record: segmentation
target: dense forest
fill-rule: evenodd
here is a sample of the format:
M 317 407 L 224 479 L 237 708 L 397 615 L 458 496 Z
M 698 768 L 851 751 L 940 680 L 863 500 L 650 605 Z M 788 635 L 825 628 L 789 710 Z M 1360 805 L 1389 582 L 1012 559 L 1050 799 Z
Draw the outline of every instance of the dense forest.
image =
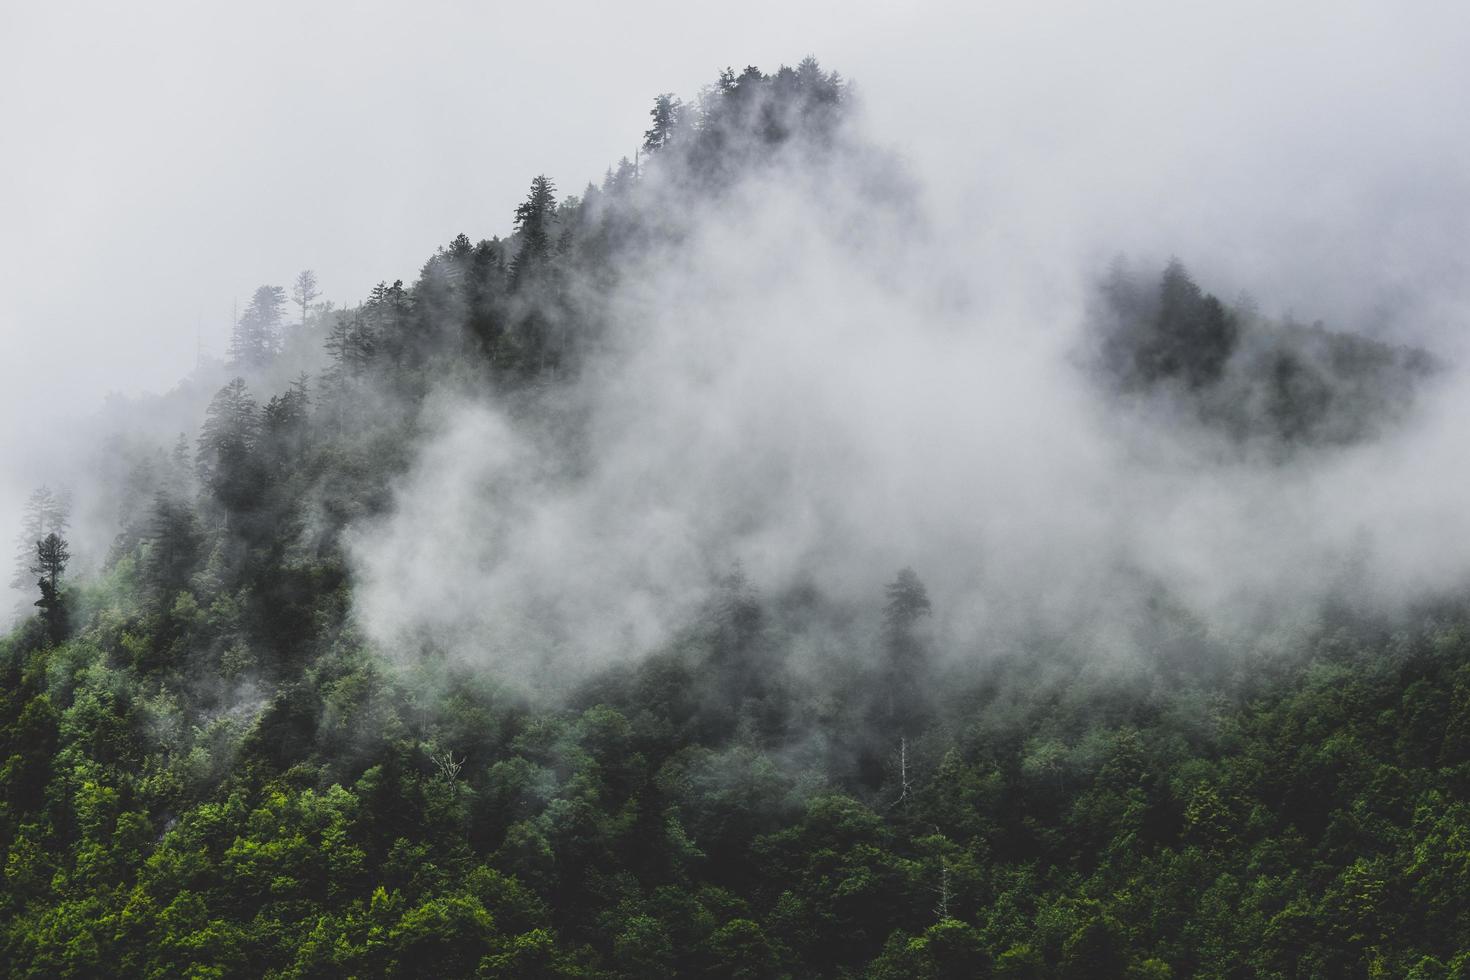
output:
M 694 101 L 658 95 L 640 151 L 574 196 L 535 176 L 505 238 L 456 237 L 429 257 L 413 281 L 384 281 L 353 306 L 324 303 L 314 273 L 257 289 L 235 324 L 228 362 L 198 371 L 169 404 L 199 407 L 188 431 L 161 438 L 156 419 L 106 451 L 111 542 L 86 556 L 66 491 L 38 488 L 19 532 L 13 582 L 33 603 L 0 644 L 0 972 L 12 977 L 1226 978 L 1470 977 L 1470 602 L 1454 588 L 1371 609 L 1344 585 L 1293 619 L 1224 630 L 1190 608 L 1159 577 L 1126 567 L 1128 627 L 1106 645 L 1075 622 L 1030 621 L 978 655 L 956 647 L 943 587 L 920 562 L 886 569 L 864 599 L 800 575 L 765 581 L 732 554 L 715 556 L 653 643 L 630 629 L 630 653 L 582 658 L 579 633 L 542 630 L 537 609 L 503 636 L 370 629 L 356 555 L 399 508 L 449 399 L 486 398 L 510 421 L 530 490 L 482 487 L 502 521 L 529 521 L 518 502 L 607 468 L 594 449 L 610 423 L 586 392 L 616 381 L 643 339 L 611 297 L 692 242 L 709 214 L 744 207 L 752 188 L 840 186 L 833 221 L 865 240 L 923 223 L 902 165 L 851 127 L 855 98 L 845 80 L 808 58 L 793 69 L 726 71 Z M 1121 260 L 1098 278 L 1070 365 L 1107 428 L 1145 417 L 1268 471 L 1384 439 L 1405 425 L 1446 366 L 1431 353 L 1283 319 L 1210 295 L 1178 261 L 1146 273 Z M 488 602 L 436 541 L 408 549 L 401 577 L 427 580 L 413 602 L 447 607 Z M 465 525 L 456 536 L 498 538 L 498 530 Z M 497 453 L 485 439 L 455 451 Z

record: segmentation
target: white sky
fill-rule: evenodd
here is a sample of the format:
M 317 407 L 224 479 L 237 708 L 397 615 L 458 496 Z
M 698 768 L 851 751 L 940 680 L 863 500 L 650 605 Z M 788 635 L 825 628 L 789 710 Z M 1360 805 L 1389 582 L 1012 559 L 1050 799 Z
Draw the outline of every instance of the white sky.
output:
M 544 171 L 571 193 L 638 144 L 653 95 L 669 89 L 689 98 L 723 66 L 793 64 L 809 52 L 858 82 L 880 136 L 910 156 L 941 214 L 1035 253 L 1037 267 L 1065 275 L 1072 260 L 1114 250 L 1181 256 L 1222 294 L 1248 285 L 1268 309 L 1373 325 L 1385 304 L 1415 301 L 1391 326 L 1413 337 L 1453 327 L 1464 308 L 1470 238 L 1469 5 L 1317 3 L 1129 4 L 745 2 L 728 6 L 640 0 L 617 3 L 92 3 L 0 1 L 0 515 L 45 474 L 23 472 L 24 449 L 43 427 L 41 411 L 91 412 L 107 391 L 165 390 L 193 364 L 197 333 L 211 352 L 223 350 L 233 300 L 312 266 L 330 300 L 353 303 L 378 279 L 413 279 L 427 254 L 462 230 L 476 239 L 504 232 L 531 176 Z

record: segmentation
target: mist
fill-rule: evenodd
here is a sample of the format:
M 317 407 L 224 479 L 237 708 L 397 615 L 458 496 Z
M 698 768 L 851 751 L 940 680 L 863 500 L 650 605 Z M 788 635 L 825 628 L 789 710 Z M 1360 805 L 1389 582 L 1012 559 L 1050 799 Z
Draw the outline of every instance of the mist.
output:
M 901 567 L 916 568 L 934 597 L 936 646 L 954 661 L 982 662 L 1044 636 L 1063 637 L 1103 658 L 1142 655 L 1157 601 L 1175 603 L 1217 642 L 1249 647 L 1274 632 L 1313 624 L 1329 600 L 1391 616 L 1464 587 L 1470 574 L 1470 523 L 1459 506 L 1465 379 L 1453 362 L 1423 383 L 1410 410 L 1349 445 L 1320 446 L 1234 440 L 1192 416 L 1183 396 L 1132 398 L 1101 381 L 1094 358 L 1103 329 L 1094 306 L 1106 268 L 1063 243 L 1024 256 L 988 222 L 962 223 L 932 212 L 939 195 L 926 176 L 884 149 L 869 117 L 847 133 L 847 150 L 834 162 L 791 154 L 713 201 L 686 193 L 655 160 L 642 185 L 642 201 L 678 239 L 626 268 L 606 301 L 612 341 L 575 381 L 537 405 L 553 424 L 528 426 L 496 399 L 442 390 L 425 412 L 428 441 L 394 490 L 392 515 L 356 529 L 352 546 L 358 617 L 383 650 L 414 657 L 429 649 L 539 687 L 643 656 L 671 642 L 704 608 L 721 577 L 737 565 L 770 596 L 805 588 L 873 615 L 849 643 L 872 645 L 884 586 Z M 1458 341 L 1421 323 L 1402 332 L 1451 351 Z M 991 221 L 1026 223 L 1004 200 Z

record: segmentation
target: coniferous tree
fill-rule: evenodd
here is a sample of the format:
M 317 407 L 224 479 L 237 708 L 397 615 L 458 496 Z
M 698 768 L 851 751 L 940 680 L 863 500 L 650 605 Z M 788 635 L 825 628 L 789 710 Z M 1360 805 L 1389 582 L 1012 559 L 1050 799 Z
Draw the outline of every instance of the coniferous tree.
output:
M 31 580 L 32 568 L 35 561 L 36 542 L 46 535 L 45 516 L 50 507 L 52 496 L 49 487 L 43 486 L 33 491 L 28 500 L 22 520 L 22 527 L 16 538 L 16 553 L 11 587 L 17 589 L 26 588 Z
M 1107 332 L 1101 341 L 1102 363 L 1123 389 L 1146 389 L 1163 382 L 1173 382 L 1191 390 L 1205 389 L 1219 381 L 1238 343 L 1239 325 L 1236 314 L 1213 296 L 1203 292 L 1177 258 L 1170 261 L 1153 292 L 1140 287 L 1121 257 L 1115 259 L 1099 291 L 1106 305 Z
M 898 643 L 911 635 L 913 628 L 920 618 L 931 613 L 932 607 L 925 587 L 912 568 L 904 568 L 898 574 L 895 580 L 884 588 L 887 599 L 884 619 L 885 633 L 890 643 Z
M 511 331 L 513 342 L 501 352 L 500 362 L 506 367 L 515 366 L 528 375 L 541 373 L 557 364 L 559 351 L 551 336 L 555 323 L 552 266 L 555 250 L 553 230 L 557 209 L 554 183 L 542 174 L 533 180 L 528 198 L 515 210 L 515 226 L 520 239 L 520 246 L 510 267 L 509 284 L 511 292 L 528 293 L 530 302 L 523 304 Z
M 165 491 L 159 491 L 154 500 L 152 522 L 149 531 L 151 542 L 145 573 L 152 587 L 165 598 L 187 587 L 189 578 L 198 560 L 202 539 L 193 509 L 185 502 Z
M 799 88 L 805 92 L 814 93 L 822 93 L 829 98 L 835 97 L 835 86 L 832 78 L 823 72 L 818 61 L 814 56 L 807 55 L 798 65 L 795 71 L 795 78 Z
M 32 492 L 27 501 L 22 521 L 22 527 L 16 539 L 16 555 L 11 588 L 26 589 L 31 579 L 37 541 L 52 533 L 63 535 L 70 527 L 71 491 L 64 487 L 54 491 L 48 486 L 43 485 Z
M 261 413 L 260 436 L 266 464 L 275 475 L 280 476 L 303 455 L 307 446 L 310 401 L 307 378 L 303 375 L 293 382 L 287 391 L 270 399 Z
M 114 542 L 114 558 L 137 543 L 137 532 L 143 521 L 143 515 L 165 476 L 166 459 L 160 451 L 155 451 L 135 456 L 122 479 L 116 495 L 118 522 L 123 534 Z
M 196 461 L 200 481 L 230 510 L 246 509 L 254 503 L 260 489 L 254 452 L 258 441 L 260 422 L 256 403 L 250 395 L 243 379 L 237 377 L 221 389 L 211 401 L 200 436 Z
M 532 182 L 527 199 L 516 208 L 514 226 L 521 238 L 520 247 L 512 263 L 510 274 L 512 288 L 520 288 L 543 271 L 551 258 L 553 245 L 551 224 L 556 211 L 555 187 L 551 179 L 539 174 Z
M 1234 321 L 1216 297 L 1204 294 L 1181 263 L 1175 258 L 1169 264 L 1161 277 L 1156 308 L 1150 330 L 1139 345 L 1137 352 L 1138 369 L 1143 379 L 1150 382 L 1168 378 L 1177 378 L 1193 389 L 1217 381 L 1235 345 L 1237 332 Z
M 737 561 L 719 584 L 717 615 L 718 633 L 716 642 L 717 652 L 727 656 L 736 655 L 748 648 L 760 629 L 762 616 L 758 593 L 741 564 Z
M 169 457 L 168 473 L 165 483 L 166 489 L 172 494 L 181 498 L 187 498 L 192 492 L 192 484 L 193 466 L 191 465 L 189 444 L 187 436 L 181 432 L 178 436 Z
M 70 559 L 69 547 L 65 539 L 53 531 L 35 543 L 35 561 L 32 567 L 32 573 L 40 575 L 48 581 L 53 588 L 58 588 L 60 578 Z
M 468 272 L 464 283 L 468 330 L 481 344 L 484 350 L 492 354 L 502 339 L 504 328 L 503 300 L 506 287 L 506 274 L 503 243 L 497 238 L 478 242 L 468 258 Z
M 650 152 L 660 150 L 672 143 L 680 126 L 684 109 L 682 101 L 671 93 L 664 93 L 657 96 L 650 114 L 652 125 L 644 134 L 643 148 Z
M 331 360 L 324 377 L 327 388 L 338 391 L 363 376 L 377 352 L 377 335 L 361 308 L 352 312 L 342 311 L 335 313 L 323 347 Z
M 286 301 L 284 288 L 277 286 L 262 285 L 256 289 L 246 309 L 235 326 L 230 344 L 230 359 L 232 364 L 240 367 L 259 368 L 268 364 L 280 350 L 280 328 L 283 317 L 282 308 Z
M 601 189 L 603 193 L 611 197 L 616 198 L 627 193 L 637 182 L 637 169 L 635 163 L 626 157 L 622 157 L 616 166 L 607 169 Z
M 473 246 L 462 233 L 446 247 L 440 247 L 424 264 L 412 289 L 415 334 L 424 340 L 457 336 L 467 320 L 466 285 Z
M 42 539 L 35 542 L 35 559 L 31 572 L 39 576 L 37 583 L 41 596 L 34 604 L 39 607 L 47 625 L 49 637 L 53 643 L 59 643 L 64 638 L 66 630 L 65 609 L 60 587 L 60 579 L 70 559 L 69 547 L 64 539 L 56 532 L 50 532 Z
M 301 325 L 305 327 L 311 305 L 321 294 L 319 289 L 316 275 L 313 270 L 307 269 L 299 272 L 292 286 L 292 301 L 301 308 Z
M 847 99 L 847 89 L 837 72 L 824 73 L 815 57 L 808 56 L 801 61 L 795 71 L 795 75 L 802 125 L 810 131 L 809 135 L 821 139 L 828 139 L 841 117 L 841 110 Z
M 1161 279 L 1157 327 L 1159 344 L 1156 355 L 1159 359 L 1157 369 L 1161 374 L 1179 374 L 1190 387 L 1197 387 L 1217 380 L 1234 347 L 1236 336 L 1235 324 L 1217 298 L 1203 293 L 1177 259 L 1170 262 Z
M 345 310 L 334 315 L 322 346 L 330 359 L 325 374 L 326 382 L 333 387 L 337 387 L 344 383 L 350 375 L 350 352 L 352 348 L 351 338 L 353 330 L 352 320 Z
M 53 497 L 52 504 L 47 516 L 47 527 L 48 533 L 52 532 L 62 535 L 70 529 L 70 519 L 73 501 L 72 491 L 69 487 L 63 486 L 58 488 Z
M 405 358 L 415 354 L 415 339 L 410 329 L 413 316 L 412 299 L 402 280 L 396 280 L 391 284 L 381 280 L 371 291 L 368 299 L 361 309 L 362 323 L 356 330 L 354 342 L 360 349 L 362 340 L 371 336 L 374 351 L 380 351 L 390 363 L 401 366 L 405 364 Z
M 883 672 L 889 721 L 897 726 L 900 734 L 905 734 L 915 725 L 925 703 L 928 668 L 925 644 L 917 629 L 920 618 L 931 614 L 932 609 L 926 588 L 911 568 L 903 568 L 885 590 L 887 601 L 884 612 L 883 633 L 885 660 Z

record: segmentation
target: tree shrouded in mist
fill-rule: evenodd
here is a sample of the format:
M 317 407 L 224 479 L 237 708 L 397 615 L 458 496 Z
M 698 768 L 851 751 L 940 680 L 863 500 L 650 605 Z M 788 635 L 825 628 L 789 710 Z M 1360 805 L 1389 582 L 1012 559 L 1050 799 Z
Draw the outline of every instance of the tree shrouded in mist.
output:
M 71 494 L 65 487 L 55 491 L 43 485 L 32 492 L 27 501 L 22 521 L 22 527 L 16 538 L 16 553 L 11 588 L 24 589 L 31 585 L 37 543 L 51 533 L 64 535 L 70 526 Z
M 316 275 L 313 270 L 307 269 L 300 272 L 292 284 L 291 299 L 300 309 L 300 325 L 305 326 L 312 305 L 321 294 L 319 289 Z
M 926 644 L 918 629 L 920 620 L 933 612 L 927 590 L 913 569 L 905 567 L 885 589 L 886 601 L 883 618 L 883 637 L 885 660 L 882 672 L 888 719 L 900 733 L 909 733 L 919 721 L 927 695 L 929 665 Z
M 551 179 L 542 174 L 533 179 L 527 199 L 516 207 L 514 225 L 519 236 L 520 245 L 510 269 L 511 285 L 518 287 L 540 274 L 547 266 L 552 254 L 553 243 L 551 226 L 556 210 L 555 186 Z
M 284 478 L 306 453 L 308 447 L 311 398 L 309 394 L 309 380 L 302 375 L 286 391 L 271 398 L 260 413 L 259 442 L 264 465 L 277 478 Z
M 283 308 L 286 302 L 285 290 L 279 286 L 262 285 L 256 289 L 233 331 L 229 351 L 230 360 L 233 365 L 254 369 L 268 365 L 279 351 L 281 343 L 280 330 L 283 319 Z
M 644 149 L 653 152 L 668 146 L 675 138 L 681 123 L 683 114 L 683 103 L 671 93 L 662 93 L 656 99 L 653 107 L 650 111 L 651 125 L 644 135 Z
M 920 618 L 931 613 L 932 607 L 926 589 L 912 568 L 903 568 L 897 575 L 894 581 L 884 588 L 887 601 L 884 611 L 885 634 L 891 642 L 908 635 Z
M 368 319 L 360 310 L 349 312 L 343 311 L 335 313 L 322 346 L 329 358 L 329 365 L 324 379 L 331 388 L 340 388 L 361 378 L 371 364 L 377 349 L 376 335 Z
M 250 394 L 243 378 L 235 378 L 218 392 L 210 403 L 199 438 L 196 462 L 199 479 L 229 511 L 249 510 L 257 501 L 262 487 L 262 472 L 255 452 L 260 433 L 260 418 L 257 404 Z
M 1134 395 L 1165 398 L 1194 409 L 1199 421 L 1242 441 L 1266 439 L 1278 443 L 1278 453 L 1292 446 L 1357 443 L 1402 420 L 1413 404 L 1415 390 L 1443 366 L 1425 352 L 1391 346 L 1368 338 L 1263 317 L 1247 293 L 1232 307 L 1202 289 L 1178 259 L 1171 260 L 1153 285 L 1138 275 L 1119 256 L 1098 287 L 1098 364 L 1111 386 Z
M 1162 279 L 1155 342 L 1142 352 L 1143 370 L 1151 377 L 1181 376 L 1189 387 L 1199 387 L 1217 381 L 1235 346 L 1237 327 L 1218 298 L 1204 294 L 1177 259 L 1166 268 Z
M 1117 335 L 1110 342 L 1116 370 L 1130 377 L 1131 383 L 1146 385 L 1172 380 L 1195 390 L 1218 382 L 1237 343 L 1238 329 L 1234 316 L 1217 298 L 1202 291 L 1180 261 L 1171 259 L 1159 282 L 1157 293 L 1150 296 L 1133 280 L 1119 260 L 1115 262 L 1103 291 L 1120 321 Z
M 41 609 L 52 642 L 60 642 L 65 633 L 65 609 L 60 587 L 61 576 L 70 561 L 69 545 L 61 535 L 53 531 L 35 543 L 35 556 L 31 571 L 40 577 L 37 583 L 42 596 L 34 604 Z
M 161 597 L 170 598 L 186 587 L 200 556 L 199 552 L 203 539 L 194 510 L 188 502 L 166 491 L 159 491 L 154 500 L 152 521 L 148 531 L 151 543 L 145 568 L 146 575 Z
M 40 575 L 47 580 L 53 588 L 58 587 L 60 576 L 65 569 L 70 559 L 69 547 L 62 536 L 53 531 L 35 543 L 35 562 L 32 568 L 32 572 Z

